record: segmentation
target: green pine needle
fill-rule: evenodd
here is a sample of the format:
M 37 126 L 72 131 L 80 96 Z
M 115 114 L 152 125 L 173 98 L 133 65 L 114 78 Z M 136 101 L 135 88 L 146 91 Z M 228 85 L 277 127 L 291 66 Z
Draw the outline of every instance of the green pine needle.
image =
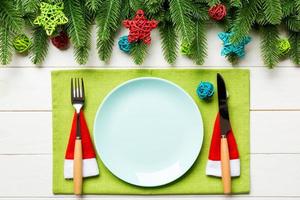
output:
M 209 6 L 210 7 L 211 7 L 217 4 L 220 4 L 222 2 L 219 0 L 207 0 L 207 2 Z
M 255 21 L 258 10 L 259 2 L 256 2 L 259 0 L 252 0 L 247 3 L 243 5 L 243 6 L 239 11 L 237 15 L 237 17 L 234 21 L 233 27 L 232 30 L 234 33 L 233 37 L 231 38 L 231 42 L 236 43 L 242 40 L 249 32 L 251 28 L 251 27 Z
M 296 65 L 300 65 L 300 33 L 298 32 L 294 32 L 290 31 L 289 34 L 289 41 L 291 45 L 291 48 L 289 53 L 290 57 L 292 60 Z
M 296 32 L 300 32 L 300 13 L 299 16 L 290 16 L 285 19 L 285 23 L 287 26 L 289 30 Z
M 97 39 L 97 45 L 98 53 L 100 60 L 107 62 L 108 62 L 111 56 L 113 48 L 114 42 L 114 33 L 113 35 L 112 33 L 110 38 L 106 40 L 101 40 L 98 36 Z
M 169 0 L 170 2 L 170 6 L 171 18 L 177 29 L 181 34 L 183 40 L 188 41 L 192 41 L 194 34 L 194 23 L 191 18 L 190 14 L 191 14 L 193 10 L 193 6 L 190 0 Z
M 281 5 L 281 1 L 279 0 L 263 0 L 262 3 L 263 11 L 267 21 L 272 24 L 280 24 L 283 13 L 282 12 Z
M 239 57 L 235 54 L 230 54 L 227 56 L 227 60 L 233 65 L 231 66 L 237 65 L 239 61 Z
M 84 10 L 81 5 L 80 0 L 64 0 L 65 6 L 64 12 L 69 20 L 67 24 L 67 31 L 71 41 L 74 45 L 74 46 L 79 47 L 84 46 L 86 42 L 86 37 L 88 33 L 84 14 Z
M 161 42 L 163 53 L 166 61 L 171 65 L 175 63 L 177 57 L 178 45 L 178 41 L 177 36 L 174 25 L 170 22 L 166 22 L 162 24 L 160 24 L 159 29 L 160 35 L 162 40 Z
M 283 17 L 286 17 L 292 14 L 296 11 L 296 4 L 294 0 L 281 0 L 282 11 Z
M 48 41 L 48 37 L 44 29 L 39 27 L 40 28 L 36 28 L 33 33 L 33 45 L 31 49 L 31 59 L 32 63 L 37 64 L 42 64 L 47 54 L 48 50 L 49 43 Z
M 0 26 L 0 57 L 1 63 L 2 65 L 6 65 L 10 63 L 12 55 L 13 48 L 12 45 L 12 39 L 10 35 L 10 33 L 8 29 L 2 26 Z
M 86 37 L 86 40 L 84 45 L 77 47 L 78 46 L 74 46 L 74 55 L 77 62 L 78 63 L 81 65 L 82 65 L 86 64 L 89 58 L 89 53 L 91 46 L 91 33 L 90 35 L 91 28 L 91 24 L 89 24 L 89 28 L 88 29 L 89 31 Z
M 140 65 L 143 63 L 148 52 L 148 45 L 143 42 L 138 42 L 136 43 L 132 46 L 132 48 L 130 54 L 132 57 L 135 64 Z
M 86 0 L 85 6 L 91 11 L 95 12 L 96 11 L 100 8 L 102 1 L 103 0 Z
M 206 31 L 206 25 L 204 21 L 197 21 L 195 24 L 195 36 L 193 41 L 191 45 L 191 57 L 195 62 L 198 65 L 203 65 L 205 61 L 205 58 L 207 54 L 207 50 Z
M 261 28 L 262 37 L 261 44 L 261 51 L 263 58 L 264 62 L 267 66 L 271 68 L 275 66 L 279 61 L 279 52 L 278 48 L 279 34 L 277 27 L 273 25 L 268 25 Z
M 233 8 L 234 7 L 240 8 L 242 5 L 242 4 L 241 0 L 230 0 L 230 4 Z
M 200 3 L 194 3 L 194 5 L 192 7 L 192 12 L 193 18 L 197 19 L 198 20 L 209 20 L 208 12 L 208 8 L 209 9 L 207 5 Z
M 129 6 L 132 10 L 133 11 L 135 11 L 131 14 L 135 14 L 135 12 L 139 9 L 143 9 L 143 6 L 144 4 L 142 0 L 128 0 Z
M 101 6 L 100 12 L 97 15 L 96 20 L 97 18 L 98 36 L 100 40 L 108 40 L 111 35 L 110 33 L 116 31 L 120 25 L 121 5 L 121 0 L 105 0 Z
M 39 12 L 40 4 L 43 1 L 41 0 L 23 0 L 23 3 L 25 12 L 30 13 L 35 13 Z
M 164 0 L 145 0 L 144 3 L 145 10 L 147 14 L 149 14 L 153 15 L 157 13 L 162 10 L 162 6 L 164 2 Z
M 21 13 L 20 15 L 19 10 L 16 9 L 16 6 L 12 0 L 1 0 L 0 7 L 0 26 L 3 26 L 11 32 L 18 33 L 22 32 L 23 24 L 24 26 L 23 20 L 21 17 Z

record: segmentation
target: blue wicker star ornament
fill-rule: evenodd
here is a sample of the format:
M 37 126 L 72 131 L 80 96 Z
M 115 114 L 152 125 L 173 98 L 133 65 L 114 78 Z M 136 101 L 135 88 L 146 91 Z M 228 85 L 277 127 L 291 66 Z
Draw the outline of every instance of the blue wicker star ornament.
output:
M 62 25 L 67 23 L 68 21 L 68 19 L 63 12 L 64 6 L 63 2 L 60 2 L 55 4 L 51 4 L 43 2 L 40 5 L 41 14 L 34 20 L 34 24 L 36 24 L 43 27 L 45 30 L 48 36 L 52 35 L 58 25 Z
M 245 53 L 245 45 L 249 43 L 251 41 L 251 37 L 247 36 L 246 36 L 239 42 L 235 44 L 230 41 L 230 39 L 234 34 L 234 32 L 228 32 L 230 33 L 224 32 L 220 32 L 218 35 L 218 36 L 223 42 L 223 47 L 221 51 L 221 55 L 223 56 L 227 56 L 231 54 L 234 54 L 241 58 L 244 57 Z

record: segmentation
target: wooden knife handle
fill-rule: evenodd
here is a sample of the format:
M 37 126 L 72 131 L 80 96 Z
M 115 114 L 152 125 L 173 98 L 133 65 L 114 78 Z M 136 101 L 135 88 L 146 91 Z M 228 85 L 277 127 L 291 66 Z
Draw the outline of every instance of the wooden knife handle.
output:
M 76 139 L 75 142 L 74 159 L 73 175 L 74 183 L 74 194 L 79 195 L 82 193 L 82 168 L 83 170 L 82 163 L 82 146 L 81 139 Z
M 228 146 L 227 138 L 226 137 L 222 137 L 221 140 L 221 162 L 222 174 L 222 178 L 224 194 L 230 194 L 231 192 L 231 177 L 230 162 Z

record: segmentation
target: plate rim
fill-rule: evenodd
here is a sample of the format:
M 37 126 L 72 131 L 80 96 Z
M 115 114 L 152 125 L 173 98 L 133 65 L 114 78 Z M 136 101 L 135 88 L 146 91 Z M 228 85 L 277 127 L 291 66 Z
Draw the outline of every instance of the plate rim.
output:
M 175 83 L 166 79 L 157 77 L 146 76 L 130 79 L 119 84 L 115 87 L 105 96 L 100 104 L 97 109 L 93 124 L 93 137 L 94 145 L 96 149 L 96 153 L 97 153 L 105 168 L 114 176 L 126 183 L 136 186 L 141 187 L 145 187 L 149 188 L 153 187 L 157 187 L 161 186 L 166 185 L 175 181 L 181 177 L 189 171 L 195 163 L 199 156 L 202 149 L 204 137 L 204 128 L 202 115 L 200 110 L 198 106 L 195 101 L 188 92 L 187 92 L 181 87 Z M 96 127 L 96 121 L 101 110 L 103 106 L 109 97 L 116 91 L 122 87 L 133 82 L 140 81 L 143 80 L 158 80 L 169 84 L 174 86 L 182 92 L 190 99 L 198 114 L 202 125 L 201 132 L 202 130 L 202 135 L 197 152 L 196 152 L 194 157 L 189 165 L 191 165 L 177 174 L 179 174 L 173 180 L 169 181 L 162 182 L 158 184 L 145 185 L 134 183 L 131 182 L 125 179 L 120 177 L 113 172 L 111 170 L 103 159 L 102 159 L 100 151 L 97 146 L 96 143 L 95 133 Z

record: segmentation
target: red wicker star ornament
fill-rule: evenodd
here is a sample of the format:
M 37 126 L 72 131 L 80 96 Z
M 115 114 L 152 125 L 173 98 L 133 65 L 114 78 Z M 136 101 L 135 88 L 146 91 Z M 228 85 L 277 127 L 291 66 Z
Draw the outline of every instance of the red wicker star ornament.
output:
M 144 11 L 142 10 L 138 10 L 136 13 L 135 17 L 131 20 L 124 20 L 123 23 L 124 27 L 128 28 L 129 30 L 128 41 L 131 43 L 136 42 L 140 40 L 144 42 L 146 44 L 150 44 L 151 42 L 151 30 L 157 27 L 158 23 L 158 21 L 154 20 L 147 20 L 145 16 L 144 15 Z

